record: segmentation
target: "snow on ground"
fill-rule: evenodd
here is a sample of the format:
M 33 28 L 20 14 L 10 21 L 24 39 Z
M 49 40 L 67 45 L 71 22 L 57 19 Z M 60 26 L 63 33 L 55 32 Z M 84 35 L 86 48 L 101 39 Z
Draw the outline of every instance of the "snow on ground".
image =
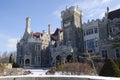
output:
M 46 73 L 49 69 L 26 69 L 26 71 L 31 71 L 33 73 L 28 75 L 45 75 Z
M 97 76 L 83 75 L 84 74 L 78 75 L 72 75 L 68 73 L 66 74 L 68 75 L 63 75 L 62 72 L 56 72 L 55 75 L 46 75 L 46 72 L 50 69 L 26 69 L 26 71 L 31 71 L 33 74 L 26 75 L 18 76 L 15 77 L 73 77 L 80 78 L 84 78 L 88 79 L 86 78 L 91 79 L 104 80 L 120 80 L 120 78 L 107 77 Z M 12 76 L 11 75 L 11 77 L 12 77 Z
M 47 78 L 47 79 L 45 80 L 49 79 L 47 80 L 50 80 L 50 77 L 57 78 L 55 77 L 63 78 L 74 78 L 87 79 L 92 80 L 90 79 L 95 80 L 120 80 L 120 78 L 110 77 L 94 76 L 86 75 L 23 75 L 21 76 L 2 76 L 1 75 L 0 80 L 4 78 L 21 78 L 22 80 L 23 77 L 27 77 L 31 78 L 34 77 Z M 66 80 L 68 79 L 64 79 Z
M 12 76 L 0 76 L 0 80 L 2 78 L 15 78 L 28 77 L 44 77 L 42 78 L 47 77 L 69 77 L 78 78 L 82 79 L 80 78 L 85 79 L 94 79 L 97 80 L 95 79 L 100 80 L 120 80 L 120 78 L 110 77 L 94 76 L 86 75 L 80 74 L 82 75 L 74 75 L 66 74 L 68 75 L 63 75 L 62 72 L 56 72 L 55 75 L 46 75 L 46 72 L 50 69 L 24 69 L 27 71 L 31 71 L 32 73 L 33 74 L 26 75 Z

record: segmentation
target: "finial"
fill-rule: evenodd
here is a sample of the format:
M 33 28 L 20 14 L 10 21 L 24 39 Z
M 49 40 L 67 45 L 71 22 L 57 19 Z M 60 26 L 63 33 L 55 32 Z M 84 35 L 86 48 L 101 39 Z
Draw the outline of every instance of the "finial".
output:
M 68 7 L 66 4 L 66 9 L 67 11 Z
M 107 12 L 109 12 L 109 7 L 107 7 Z

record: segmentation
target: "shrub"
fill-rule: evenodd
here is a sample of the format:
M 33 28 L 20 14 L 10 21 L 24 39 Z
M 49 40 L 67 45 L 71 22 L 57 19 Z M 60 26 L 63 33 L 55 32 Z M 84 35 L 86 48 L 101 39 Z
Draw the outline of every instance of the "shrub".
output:
M 99 74 L 101 76 L 105 76 L 116 77 L 120 77 L 120 71 L 118 67 L 115 62 L 111 59 L 107 59 L 105 62 L 105 63 Z
M 16 63 L 14 62 L 12 65 L 13 68 L 19 68 L 20 66 Z

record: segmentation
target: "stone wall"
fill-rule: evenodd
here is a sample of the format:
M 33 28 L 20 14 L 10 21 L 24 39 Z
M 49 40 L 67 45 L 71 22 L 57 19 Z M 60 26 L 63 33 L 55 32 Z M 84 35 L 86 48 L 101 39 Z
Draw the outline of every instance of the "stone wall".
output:
M 25 76 L 23 75 L 21 76 L 5 76 L 7 77 L 2 76 L 1 75 L 0 80 L 120 80 L 120 78 L 114 77 L 109 77 L 95 76 L 81 75 L 77 76 L 78 75 L 37 75 L 39 76 L 33 75 L 29 75 Z
M 95 79 L 82 78 L 77 78 L 65 77 L 24 77 L 20 78 L 21 77 L 17 78 L 0 78 L 0 80 L 93 80 Z

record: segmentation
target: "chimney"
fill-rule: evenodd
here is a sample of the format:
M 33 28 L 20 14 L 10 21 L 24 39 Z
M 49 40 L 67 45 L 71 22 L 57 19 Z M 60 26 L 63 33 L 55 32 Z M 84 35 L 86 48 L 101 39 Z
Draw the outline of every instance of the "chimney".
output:
M 52 31 L 52 27 L 50 23 L 48 26 L 48 34 L 51 35 Z
M 28 16 L 26 19 L 26 32 L 30 33 L 30 22 L 31 20 Z
M 45 32 L 45 30 L 42 30 L 43 35 Z

